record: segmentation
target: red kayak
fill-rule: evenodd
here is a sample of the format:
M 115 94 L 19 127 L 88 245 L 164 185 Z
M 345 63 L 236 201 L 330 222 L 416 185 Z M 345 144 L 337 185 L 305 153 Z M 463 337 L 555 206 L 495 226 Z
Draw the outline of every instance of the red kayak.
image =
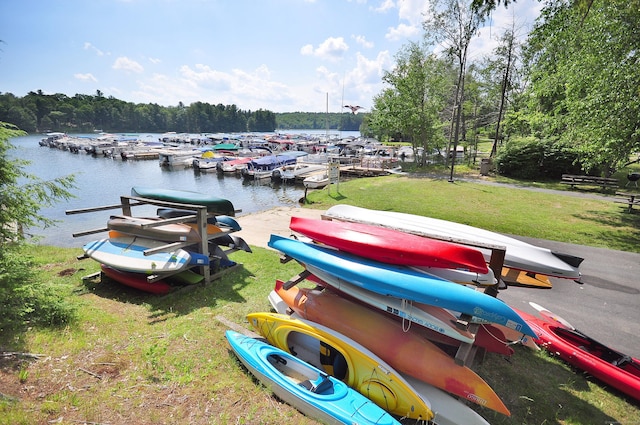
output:
M 124 285 L 138 289 L 147 292 L 155 294 L 166 294 L 171 291 L 172 287 L 162 280 L 151 283 L 147 281 L 147 275 L 143 274 L 118 270 L 103 264 L 101 267 L 102 272 L 108 277 Z
M 463 245 L 445 241 L 423 237 L 387 228 L 360 223 L 291 217 L 290 229 L 325 245 L 356 255 L 389 264 L 411 266 L 419 266 L 452 269 L 461 269 L 484 274 L 489 272 L 483 255 L 479 250 Z
M 540 310 L 542 318 L 537 317 L 521 311 L 517 311 L 538 336 L 536 342 L 551 353 L 559 357 L 566 362 L 625 394 L 635 400 L 640 402 L 640 360 L 614 350 L 579 331 L 562 319 L 547 310 Z

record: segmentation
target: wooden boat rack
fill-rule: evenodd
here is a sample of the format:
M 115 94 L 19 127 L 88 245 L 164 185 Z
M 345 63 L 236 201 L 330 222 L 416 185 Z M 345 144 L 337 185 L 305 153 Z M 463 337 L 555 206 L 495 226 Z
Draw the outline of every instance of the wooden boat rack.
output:
M 190 221 L 195 220 L 200 235 L 207 235 L 207 219 L 219 215 L 207 212 L 207 206 L 194 204 L 179 203 L 132 196 L 121 196 L 119 204 L 70 210 L 65 211 L 65 215 L 70 215 L 119 209 L 122 211 L 120 217 L 132 217 L 132 207 L 146 205 L 153 205 L 161 207 L 192 211 L 193 214 L 172 218 L 158 220 L 151 223 L 141 224 L 141 228 L 147 228 Z M 216 233 L 202 238 L 198 245 L 197 252 L 211 258 L 212 254 L 209 250 L 209 242 L 233 232 L 229 230 Z M 194 245 L 190 242 L 173 242 L 158 247 L 146 249 L 142 254 L 150 255 L 155 253 L 183 248 L 188 245 Z M 213 275 L 210 265 L 197 266 L 204 280 L 204 284 L 208 284 L 221 276 L 221 271 L 213 270 Z M 107 227 L 73 233 L 72 237 L 79 237 L 109 231 Z M 151 283 L 170 276 L 166 274 L 160 275 L 147 275 L 147 281 Z M 239 250 L 241 248 L 234 247 L 222 252 L 227 255 Z M 87 258 L 83 254 L 79 259 Z M 221 260 L 220 256 L 213 259 Z M 179 273 L 184 270 L 175 272 Z

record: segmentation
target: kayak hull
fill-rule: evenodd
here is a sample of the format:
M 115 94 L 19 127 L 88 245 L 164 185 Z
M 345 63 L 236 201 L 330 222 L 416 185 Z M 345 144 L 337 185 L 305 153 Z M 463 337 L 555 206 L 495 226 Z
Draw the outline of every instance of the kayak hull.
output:
M 149 255 L 143 255 L 146 250 L 164 245 L 166 243 L 138 237 L 118 237 L 102 239 L 84 244 L 83 249 L 86 255 L 98 262 L 119 270 L 145 274 L 152 274 L 175 273 L 196 265 L 209 265 L 209 259 L 204 255 L 179 249 L 167 252 L 160 252 Z
M 131 196 L 144 198 L 181 204 L 206 206 L 209 213 L 217 213 L 215 214 L 235 216 L 235 209 L 233 205 L 229 200 L 198 192 L 138 186 L 134 186 L 131 190 Z
M 488 269 L 482 253 L 477 250 L 466 246 L 418 236 L 390 229 L 359 223 L 311 219 L 299 217 L 292 217 L 290 223 L 290 230 L 305 235 L 313 240 L 349 253 L 385 263 L 412 266 L 434 267 L 447 269 L 452 268 L 458 268 L 478 273 L 488 273 Z
M 271 235 L 269 246 L 298 261 L 314 274 L 318 272 L 326 273 L 360 287 L 380 294 L 436 306 L 479 317 L 533 336 L 533 332 L 517 313 L 502 301 L 474 289 L 419 272 L 412 270 L 408 267 L 386 264 L 319 246 L 315 244 L 309 244 L 276 235 Z
M 328 209 L 325 214 L 329 218 L 338 220 L 358 222 L 396 229 L 405 232 L 428 237 L 438 237 L 449 240 L 464 241 L 502 246 L 506 248 L 504 263 L 506 267 L 542 275 L 570 279 L 579 279 L 581 275 L 579 269 L 579 264 L 583 259 L 576 257 L 572 257 L 571 265 L 559 257 L 568 259 L 566 255 L 558 254 L 546 249 L 497 233 L 458 223 L 427 217 L 397 212 L 373 210 L 347 205 L 337 205 Z M 487 261 L 491 258 L 491 251 L 484 249 L 482 251 Z

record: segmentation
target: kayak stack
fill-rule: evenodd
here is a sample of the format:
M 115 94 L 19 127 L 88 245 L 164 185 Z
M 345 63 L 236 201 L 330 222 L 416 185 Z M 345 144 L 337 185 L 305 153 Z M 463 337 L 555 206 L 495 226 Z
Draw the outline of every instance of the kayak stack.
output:
M 538 351 L 537 326 L 497 297 L 499 281 L 512 270 L 542 282 L 549 276 L 578 280 L 580 259 L 565 256 L 479 229 L 405 214 L 401 215 L 346 206 L 329 208 L 323 220 L 291 217 L 291 237 L 271 235 L 268 245 L 281 253 L 283 262 L 294 260 L 300 265 L 300 272 L 287 280 L 278 280 L 268 298 L 276 313 L 257 312 L 247 315 L 248 322 L 272 347 L 347 385 L 395 417 L 440 424 L 488 424 L 469 403 L 510 416 L 509 408 L 485 380 L 470 368 L 477 350 L 509 356 L 514 353 L 513 344 L 521 344 Z M 279 397 L 319 420 L 328 420 L 323 412 L 332 408 L 328 405 L 308 407 L 319 401 L 309 394 L 297 389 Z M 258 379 L 275 388 L 280 377 L 269 376 L 248 366 Z M 494 265 L 494 249 L 504 252 L 504 264 Z M 230 342 L 239 359 L 246 355 L 237 351 Z
M 86 243 L 83 247 L 84 255 L 100 263 L 102 275 L 122 284 L 155 294 L 166 294 L 176 287 L 207 281 L 214 275 L 237 264 L 227 256 L 238 250 L 251 251 L 245 240 L 232 234 L 241 228 L 233 216 L 235 211 L 231 202 L 225 199 L 195 192 L 141 187 L 132 187 L 130 200 L 138 205 L 157 205 L 156 216 L 133 216 L 130 212 L 132 204 L 122 205 L 123 214 L 110 216 L 103 231 L 107 231 L 109 236 Z

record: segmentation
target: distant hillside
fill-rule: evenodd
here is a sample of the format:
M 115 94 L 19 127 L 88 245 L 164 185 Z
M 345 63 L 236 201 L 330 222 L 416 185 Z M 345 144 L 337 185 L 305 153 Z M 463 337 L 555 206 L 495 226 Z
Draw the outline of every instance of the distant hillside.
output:
M 276 113 L 276 125 L 279 130 L 294 129 L 306 129 L 321 130 L 326 129 L 342 131 L 359 131 L 365 114 L 337 113 L 321 113 L 299 112 L 293 112 L 291 113 Z

